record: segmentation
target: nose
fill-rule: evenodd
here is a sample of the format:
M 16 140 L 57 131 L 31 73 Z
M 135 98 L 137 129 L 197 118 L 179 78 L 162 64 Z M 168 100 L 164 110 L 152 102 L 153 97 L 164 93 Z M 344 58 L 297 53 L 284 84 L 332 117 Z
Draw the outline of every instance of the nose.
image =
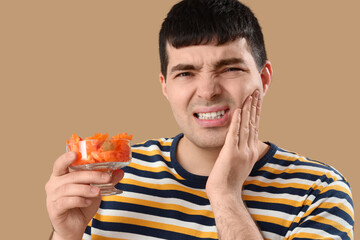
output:
M 210 77 L 201 77 L 198 82 L 197 93 L 198 97 L 202 98 L 206 100 L 212 100 L 221 93 L 221 87 L 217 79 Z

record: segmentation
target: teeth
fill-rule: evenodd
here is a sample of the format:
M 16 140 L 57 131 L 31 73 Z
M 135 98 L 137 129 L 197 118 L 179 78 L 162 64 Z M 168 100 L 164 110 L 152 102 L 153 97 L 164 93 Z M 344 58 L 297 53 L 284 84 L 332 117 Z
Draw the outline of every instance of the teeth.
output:
M 219 119 L 224 116 L 225 112 L 225 110 L 222 110 L 222 111 L 206 113 L 197 113 L 197 115 L 198 119 L 203 120 L 208 120 Z

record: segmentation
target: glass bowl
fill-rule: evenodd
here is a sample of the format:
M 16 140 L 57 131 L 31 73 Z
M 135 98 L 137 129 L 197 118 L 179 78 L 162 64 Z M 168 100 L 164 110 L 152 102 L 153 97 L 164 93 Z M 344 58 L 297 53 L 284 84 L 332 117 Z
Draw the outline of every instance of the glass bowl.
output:
M 130 140 L 126 139 L 119 139 L 101 140 L 98 139 L 94 140 L 84 140 L 73 143 L 66 144 L 66 152 L 73 151 L 77 153 L 77 159 L 69 166 L 70 170 L 75 171 L 100 171 L 108 173 L 110 175 L 112 175 L 113 171 L 122 168 L 126 166 L 130 163 L 132 157 L 131 150 Z M 102 196 L 108 195 L 112 195 L 122 193 L 122 191 L 116 188 L 110 183 L 108 184 L 91 184 L 100 188 Z

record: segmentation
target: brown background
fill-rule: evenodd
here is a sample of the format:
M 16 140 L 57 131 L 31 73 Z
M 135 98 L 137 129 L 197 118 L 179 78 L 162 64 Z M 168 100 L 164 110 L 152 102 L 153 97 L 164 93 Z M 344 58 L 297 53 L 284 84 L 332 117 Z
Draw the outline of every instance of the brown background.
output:
M 1 151 L 2 155 L 1 178 L 1 213 L 6 225 L 2 225 L 2 239 L 46 239 L 51 229 L 46 210 L 44 186 L 51 172 L 53 161 L 65 151 L 64 142 L 73 132 L 85 137 L 96 132 L 107 132 L 111 135 L 124 131 L 135 134 L 135 143 L 149 138 L 172 137 L 179 132 L 167 103 L 161 92 L 158 80 L 159 65 L 157 47 L 157 36 L 160 25 L 168 10 L 176 1 L 122 1 L 118 0 L 96 1 L 25 1 L 2 1 L 0 5 L 1 42 L 0 46 L 1 112 Z M 282 147 L 330 164 L 343 173 L 351 183 L 355 205 L 360 194 L 359 158 L 357 154 L 359 129 L 359 99 L 357 94 L 359 87 L 359 5 L 356 0 L 317 0 L 287 1 L 247 0 L 248 5 L 254 10 L 263 28 L 269 56 L 274 68 L 273 82 L 264 103 L 261 127 L 261 138 L 275 143 Z

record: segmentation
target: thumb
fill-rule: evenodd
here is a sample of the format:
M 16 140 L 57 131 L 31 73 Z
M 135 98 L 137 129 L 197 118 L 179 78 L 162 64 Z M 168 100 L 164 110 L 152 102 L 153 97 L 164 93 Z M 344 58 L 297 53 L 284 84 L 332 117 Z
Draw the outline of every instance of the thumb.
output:
M 121 169 L 117 169 L 119 170 L 115 170 L 112 174 L 112 182 L 114 185 L 118 183 L 124 176 L 124 171 Z

